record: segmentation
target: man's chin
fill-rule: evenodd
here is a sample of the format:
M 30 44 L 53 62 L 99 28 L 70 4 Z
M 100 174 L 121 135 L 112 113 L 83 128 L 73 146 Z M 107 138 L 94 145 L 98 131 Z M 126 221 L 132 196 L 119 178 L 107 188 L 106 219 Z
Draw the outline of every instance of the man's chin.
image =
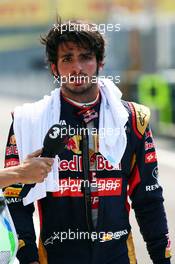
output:
M 69 85 L 71 86 L 66 86 L 67 90 L 72 93 L 78 94 L 82 94 L 87 92 L 87 91 L 91 89 L 92 88 L 88 86 L 83 84 L 78 84 L 80 85 L 74 84 Z

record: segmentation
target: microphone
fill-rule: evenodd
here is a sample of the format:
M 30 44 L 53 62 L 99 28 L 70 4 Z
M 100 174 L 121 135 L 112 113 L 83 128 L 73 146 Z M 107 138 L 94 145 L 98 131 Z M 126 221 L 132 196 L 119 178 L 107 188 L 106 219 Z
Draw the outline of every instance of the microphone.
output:
M 67 135 L 67 128 L 68 127 L 57 124 L 56 124 L 52 126 L 47 133 L 44 139 L 43 146 L 43 150 L 41 156 L 42 157 L 46 157 L 53 158 L 57 155 L 61 154 L 65 149 L 66 144 L 67 144 L 70 137 L 70 136 Z M 22 189 L 19 195 L 20 198 L 24 198 L 35 185 L 36 183 L 32 184 L 25 184 Z

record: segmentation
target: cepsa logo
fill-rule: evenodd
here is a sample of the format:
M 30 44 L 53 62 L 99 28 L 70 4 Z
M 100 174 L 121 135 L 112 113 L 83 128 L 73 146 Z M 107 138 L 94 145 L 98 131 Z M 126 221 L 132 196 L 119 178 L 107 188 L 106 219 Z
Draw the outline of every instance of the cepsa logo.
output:
M 120 196 L 122 191 L 122 178 L 99 178 L 95 180 L 97 181 L 92 183 L 88 182 L 87 182 L 82 179 L 72 179 L 70 178 L 66 179 L 60 179 L 59 182 L 59 191 L 51 193 L 53 197 L 56 197 L 68 196 L 75 197 L 83 197 L 82 187 L 86 185 L 87 183 L 92 187 L 97 189 L 96 194 L 99 196 Z
M 145 155 L 145 163 L 152 163 L 157 161 L 157 159 L 156 152 L 150 152 L 146 154 Z
M 19 165 L 19 159 L 13 158 L 9 159 L 6 159 L 5 162 L 5 167 L 7 168 L 8 167 L 15 166 Z

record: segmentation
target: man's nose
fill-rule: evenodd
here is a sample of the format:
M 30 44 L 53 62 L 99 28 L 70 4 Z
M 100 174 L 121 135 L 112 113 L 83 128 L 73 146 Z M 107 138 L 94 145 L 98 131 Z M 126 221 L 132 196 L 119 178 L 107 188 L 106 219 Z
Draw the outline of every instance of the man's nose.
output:
M 77 75 L 81 73 L 82 71 L 82 66 L 81 62 L 77 61 L 75 62 L 74 62 L 72 66 L 72 70 L 73 74 L 76 74 Z

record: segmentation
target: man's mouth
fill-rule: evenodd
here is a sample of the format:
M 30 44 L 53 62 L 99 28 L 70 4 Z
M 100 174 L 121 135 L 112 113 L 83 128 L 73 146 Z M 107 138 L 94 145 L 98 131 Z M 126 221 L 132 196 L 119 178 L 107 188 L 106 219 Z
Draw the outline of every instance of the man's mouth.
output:
M 79 86 L 85 83 L 86 82 L 86 78 L 88 77 L 85 76 L 71 76 L 70 81 L 70 83 L 72 83 L 77 86 Z

